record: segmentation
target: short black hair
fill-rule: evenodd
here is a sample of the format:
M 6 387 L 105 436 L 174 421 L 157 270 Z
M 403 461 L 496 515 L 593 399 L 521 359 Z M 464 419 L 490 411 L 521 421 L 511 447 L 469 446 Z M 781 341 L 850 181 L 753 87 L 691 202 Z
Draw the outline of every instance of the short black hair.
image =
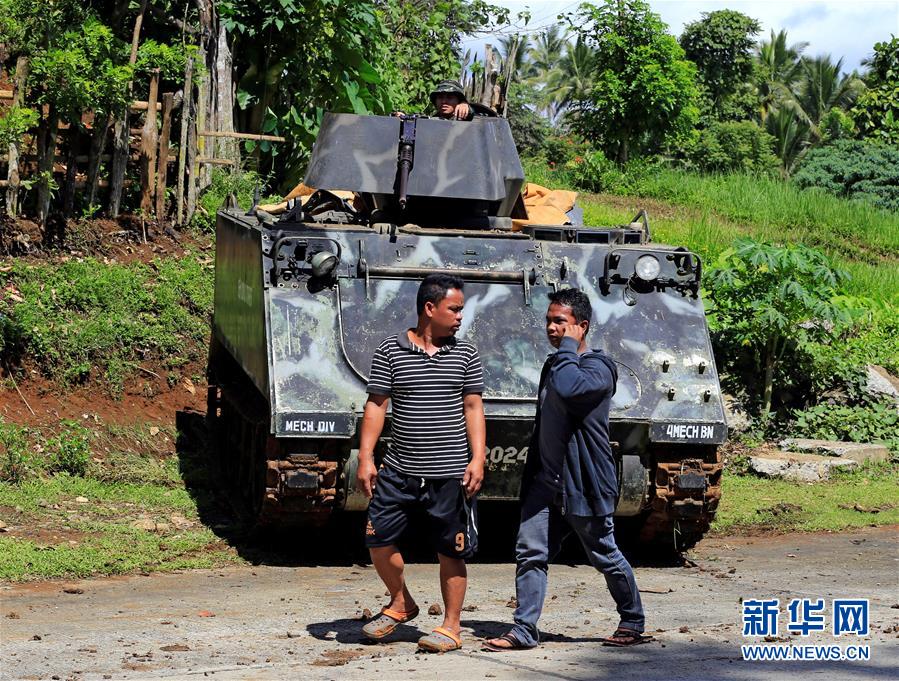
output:
M 591 322 L 592 318 L 592 306 L 588 297 L 584 292 L 576 288 L 565 288 L 553 292 L 547 295 L 551 304 L 556 304 L 570 308 L 574 317 L 576 322 L 586 321 Z
M 426 303 L 430 302 L 436 305 L 446 297 L 448 290 L 453 289 L 463 291 L 464 283 L 462 279 L 457 276 L 449 274 L 436 273 L 427 276 L 422 282 L 418 290 L 417 297 L 417 312 L 420 316 L 423 313 Z

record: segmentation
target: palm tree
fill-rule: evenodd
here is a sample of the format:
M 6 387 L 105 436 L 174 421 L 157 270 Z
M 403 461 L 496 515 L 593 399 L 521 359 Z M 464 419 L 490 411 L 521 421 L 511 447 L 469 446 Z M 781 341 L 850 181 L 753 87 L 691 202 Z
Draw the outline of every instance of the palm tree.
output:
M 810 126 L 800 113 L 797 105 L 793 102 L 785 102 L 770 110 L 765 120 L 765 128 L 775 139 L 775 146 L 774 153 L 781 161 L 781 171 L 784 177 L 788 177 L 805 154 L 810 146 L 809 133 Z
M 592 79 L 596 66 L 596 59 L 594 50 L 579 37 L 573 45 L 569 43 L 565 53 L 559 61 L 559 67 L 551 73 L 545 88 L 547 94 L 552 96 L 553 108 L 551 119 L 555 119 L 558 115 L 566 110 L 574 101 L 587 98 L 592 83 Z
M 775 152 L 780 159 L 784 175 L 788 176 L 810 147 L 820 142 L 823 136 L 820 126 L 826 115 L 834 108 L 848 110 L 865 86 L 857 74 L 841 74 L 842 59 L 834 63 L 829 55 L 811 58 L 801 56 L 808 43 L 798 43 L 788 46 L 785 30 L 775 34 L 772 30 L 770 42 L 766 41 L 759 46 L 757 84 L 759 99 L 759 115 L 762 125 L 776 138 Z
M 530 58 L 537 76 L 545 82 L 547 74 L 556 69 L 566 47 L 566 32 L 558 25 L 553 24 L 540 34 L 530 52 Z
M 796 93 L 797 102 L 801 108 L 799 114 L 809 126 L 809 130 L 815 141 L 820 140 L 822 136 L 819 126 L 825 115 L 834 108 L 845 110 L 851 108 L 859 94 L 864 90 L 864 83 L 855 72 L 848 74 L 841 74 L 842 58 L 835 63 L 831 61 L 830 54 L 814 58 L 802 58 L 801 63 L 801 76 Z
M 500 38 L 500 52 L 503 62 L 502 71 L 507 77 L 510 82 L 517 81 L 533 75 L 533 65 L 529 59 L 530 45 L 530 40 L 528 36 L 523 34 L 513 34 L 506 37 Z
M 758 75 L 757 85 L 759 100 L 759 116 L 763 126 L 770 111 L 781 102 L 794 99 L 793 89 L 800 76 L 802 69 L 800 60 L 802 53 L 808 46 L 808 42 L 800 42 L 787 46 L 787 31 L 782 30 L 776 34 L 771 30 L 771 41 L 762 41 L 757 53 Z

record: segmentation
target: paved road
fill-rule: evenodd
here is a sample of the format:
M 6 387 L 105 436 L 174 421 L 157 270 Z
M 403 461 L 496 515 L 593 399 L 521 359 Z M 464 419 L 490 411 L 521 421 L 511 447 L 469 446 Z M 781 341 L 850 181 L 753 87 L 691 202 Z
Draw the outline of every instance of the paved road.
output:
M 436 616 L 423 615 L 388 644 L 364 644 L 356 617 L 365 607 L 376 610 L 384 594 L 370 566 L 304 567 L 249 566 L 223 570 L 0 587 L 2 679 L 114 679 L 211 677 L 217 679 L 482 679 L 791 679 L 799 675 L 824 679 L 899 679 L 899 527 L 848 534 L 709 539 L 690 555 L 695 564 L 675 567 L 641 566 L 636 569 L 655 642 L 630 649 L 602 648 L 596 640 L 616 624 L 610 598 L 589 566 L 553 565 L 544 620 L 545 644 L 533 651 L 499 654 L 480 651 L 479 638 L 503 633 L 513 611 L 506 605 L 513 592 L 513 567 L 507 564 L 474 564 L 470 569 L 469 611 L 464 613 L 464 651 L 439 656 L 417 655 L 414 642 L 421 632 L 440 623 Z M 871 634 L 864 638 L 815 634 L 805 641 L 795 636 L 786 643 L 869 644 L 872 658 L 867 662 L 744 662 L 741 658 L 741 597 L 823 597 L 858 597 L 870 599 Z M 439 600 L 435 565 L 420 564 L 409 566 L 409 584 L 424 606 Z

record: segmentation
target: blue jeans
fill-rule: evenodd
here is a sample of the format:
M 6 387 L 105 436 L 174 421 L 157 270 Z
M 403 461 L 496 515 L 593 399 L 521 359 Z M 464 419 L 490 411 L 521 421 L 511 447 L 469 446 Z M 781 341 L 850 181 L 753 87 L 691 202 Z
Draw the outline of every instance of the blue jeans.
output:
M 539 642 L 538 622 L 546 594 L 548 565 L 559 552 L 563 540 L 571 531 L 575 532 L 585 549 L 590 563 L 604 575 L 609 590 L 616 604 L 620 619 L 619 627 L 642 633 L 644 629 L 644 612 L 632 569 L 616 545 L 613 532 L 614 526 L 612 516 L 563 516 L 554 502 L 556 492 L 539 480 L 535 480 L 527 497 L 522 503 L 521 520 L 516 549 L 517 558 L 516 583 L 517 607 L 514 614 L 515 625 L 510 633 L 526 646 L 536 646 Z

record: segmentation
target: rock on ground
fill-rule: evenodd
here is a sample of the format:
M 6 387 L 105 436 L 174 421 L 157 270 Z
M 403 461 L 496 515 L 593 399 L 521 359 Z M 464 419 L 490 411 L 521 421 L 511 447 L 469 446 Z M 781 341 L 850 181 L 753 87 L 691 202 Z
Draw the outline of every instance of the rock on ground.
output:
M 878 462 L 887 461 L 890 457 L 890 451 L 886 446 L 878 444 L 820 440 L 813 439 L 790 438 L 780 441 L 779 446 L 782 451 L 810 454 L 818 454 L 826 456 L 850 459 L 860 463 L 871 461 Z
M 858 462 L 846 458 L 822 456 L 810 454 L 778 453 L 771 452 L 761 456 L 751 456 L 749 460 L 749 468 L 757 474 L 769 477 L 776 477 L 799 482 L 820 482 L 829 479 L 831 471 L 838 468 L 845 470 L 854 468 L 858 466 Z

